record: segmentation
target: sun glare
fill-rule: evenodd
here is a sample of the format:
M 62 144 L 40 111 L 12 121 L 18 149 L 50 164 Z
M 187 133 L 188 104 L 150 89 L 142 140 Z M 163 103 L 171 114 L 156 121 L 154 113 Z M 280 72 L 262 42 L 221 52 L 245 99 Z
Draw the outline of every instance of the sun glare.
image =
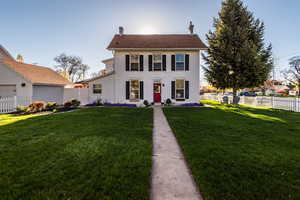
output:
M 141 28 L 143 29 L 140 30 L 140 34 L 156 34 L 157 32 L 154 27 L 148 25 Z

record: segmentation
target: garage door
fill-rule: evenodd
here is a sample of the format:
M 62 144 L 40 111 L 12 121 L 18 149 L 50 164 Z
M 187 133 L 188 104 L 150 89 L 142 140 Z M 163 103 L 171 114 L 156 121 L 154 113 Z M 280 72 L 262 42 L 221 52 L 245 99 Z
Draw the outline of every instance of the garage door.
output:
M 49 86 L 33 86 L 33 101 L 37 101 L 52 102 L 63 103 L 63 92 L 64 88 L 63 87 Z
M 14 85 L 0 85 L 0 97 L 7 97 L 16 96 L 16 86 Z

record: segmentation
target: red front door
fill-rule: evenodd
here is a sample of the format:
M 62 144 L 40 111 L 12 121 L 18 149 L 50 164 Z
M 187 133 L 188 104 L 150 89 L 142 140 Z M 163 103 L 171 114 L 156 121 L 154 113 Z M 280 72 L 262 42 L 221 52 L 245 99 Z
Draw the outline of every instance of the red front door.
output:
M 154 83 L 153 92 L 154 97 L 154 101 L 155 103 L 159 102 L 160 104 L 161 100 L 161 84 L 159 83 Z

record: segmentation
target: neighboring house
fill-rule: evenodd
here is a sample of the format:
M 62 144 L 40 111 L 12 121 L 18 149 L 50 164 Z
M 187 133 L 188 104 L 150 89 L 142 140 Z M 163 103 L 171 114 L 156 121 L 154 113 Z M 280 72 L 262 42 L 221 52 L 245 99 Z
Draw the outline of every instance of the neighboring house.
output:
M 30 98 L 30 101 L 39 101 L 52 102 L 63 103 L 64 93 L 64 87 L 72 84 L 50 68 L 27 64 L 15 61 L 3 47 L 0 51 L 1 56 L 0 61 L 0 97 L 5 97 L 16 96 L 21 99 L 24 98 Z
M 200 73 L 200 51 L 208 48 L 205 45 L 196 34 L 168 34 L 146 35 L 131 35 L 123 34 L 123 29 L 121 26 L 118 34 L 114 36 L 107 49 L 113 52 L 113 58 L 108 59 L 103 61 L 106 65 L 105 73 L 101 76 L 84 81 L 89 84 L 89 95 L 91 100 L 101 99 L 106 102 L 117 103 L 133 103 L 140 104 L 147 99 L 149 103 L 154 102 L 160 103 L 170 99 L 176 103 L 193 103 L 199 101 Z
M 0 59 L 4 58 L 8 59 L 15 60 L 7 50 L 1 45 L 0 46 Z

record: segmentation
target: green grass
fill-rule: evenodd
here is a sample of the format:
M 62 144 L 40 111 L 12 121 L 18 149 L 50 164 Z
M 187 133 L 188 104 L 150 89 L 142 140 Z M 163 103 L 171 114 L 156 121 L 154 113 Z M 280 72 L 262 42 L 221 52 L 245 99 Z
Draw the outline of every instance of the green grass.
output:
M 149 199 L 152 141 L 152 109 L 120 108 L 90 108 L 69 113 L 43 116 L 30 115 L 26 116 L 0 115 L 0 199 L 18 199 L 27 200 L 43 199 L 60 200 L 99 199 L 103 200 L 114 199 L 135 199 L 140 200 Z
M 172 128 L 185 155 L 189 166 L 196 181 L 205 200 L 258 200 L 262 199 L 277 200 L 300 199 L 300 113 L 296 113 L 269 109 L 262 109 L 244 106 L 238 107 L 231 107 L 223 106 L 211 101 L 207 101 L 204 103 L 210 103 L 212 107 L 197 108 L 165 108 L 164 111 Z

